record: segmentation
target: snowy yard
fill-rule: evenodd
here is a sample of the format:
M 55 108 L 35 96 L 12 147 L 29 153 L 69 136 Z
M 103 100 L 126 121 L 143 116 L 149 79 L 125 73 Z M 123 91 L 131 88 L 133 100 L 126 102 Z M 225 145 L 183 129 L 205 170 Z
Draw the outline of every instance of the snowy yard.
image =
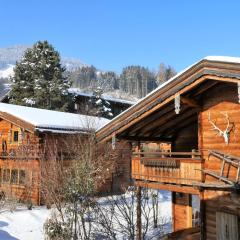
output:
M 23 207 L 19 207 L 16 211 L 12 212 L 8 211 L 2 211 L 0 214 L 0 240 L 44 240 L 43 233 L 43 225 L 46 220 L 51 214 L 51 210 L 46 209 L 46 207 L 36 207 L 32 210 L 28 210 Z M 160 191 L 159 198 L 159 212 L 162 219 L 169 219 L 171 216 L 171 196 L 169 192 L 164 191 Z M 169 232 L 171 229 L 171 223 L 168 221 L 163 228 L 163 232 Z M 105 198 L 102 198 L 99 200 L 100 204 L 109 205 Z M 156 231 L 154 231 L 150 234 L 153 236 L 155 235 Z
M 45 239 L 43 237 L 43 224 L 50 214 L 52 210 L 49 210 L 44 207 L 37 207 L 32 210 L 28 210 L 25 208 L 21 208 L 13 212 L 7 211 L 0 213 L 0 240 L 39 240 Z

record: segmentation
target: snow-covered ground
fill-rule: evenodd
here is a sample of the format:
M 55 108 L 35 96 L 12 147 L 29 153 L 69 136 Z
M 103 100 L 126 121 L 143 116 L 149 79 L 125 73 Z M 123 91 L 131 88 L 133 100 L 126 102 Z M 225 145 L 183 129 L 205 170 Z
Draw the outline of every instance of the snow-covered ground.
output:
M 43 225 L 46 220 L 51 214 L 51 210 L 46 209 L 46 207 L 42 207 L 36 207 L 32 210 L 27 210 L 26 207 L 19 207 L 16 211 L 12 212 L 8 211 L 4 211 L 0 212 L 0 240 L 44 240 L 43 231 Z M 159 211 L 161 219 L 170 219 L 171 215 L 171 196 L 169 192 L 165 191 L 160 191 L 159 198 Z M 164 226 L 162 231 L 167 232 L 171 231 L 171 224 L 172 223 L 168 222 Z M 103 198 L 100 199 L 100 204 L 110 204 Z M 152 236 L 156 233 L 152 232 L 151 234 Z
M 0 213 L 0 239 L 3 240 L 43 240 L 43 224 L 50 215 L 51 211 L 45 208 L 47 207 L 37 207 L 32 210 L 28 210 L 22 207 L 13 212 L 7 211 Z

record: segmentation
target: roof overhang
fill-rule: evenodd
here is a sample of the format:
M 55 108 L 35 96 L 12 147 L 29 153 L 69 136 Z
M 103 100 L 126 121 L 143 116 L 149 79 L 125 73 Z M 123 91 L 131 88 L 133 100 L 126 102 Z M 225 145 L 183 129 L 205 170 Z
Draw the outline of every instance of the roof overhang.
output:
M 0 118 L 5 120 L 19 127 L 29 131 L 29 132 L 33 133 L 35 130 L 35 126 L 30 123 L 23 120 L 5 112 L 0 111 Z
M 28 131 L 32 133 L 36 132 L 37 133 L 45 133 L 64 134 L 89 134 L 93 131 L 95 130 L 91 129 L 75 128 L 60 128 L 48 127 L 36 126 L 15 116 L 11 114 L 4 112 L 0 111 L 0 118 L 5 120 L 9 122 L 18 127 Z
M 238 83 L 240 82 L 240 62 L 217 60 L 219 59 L 204 59 L 188 68 L 171 79 L 146 96 L 137 103 L 116 117 L 111 121 L 96 132 L 97 141 L 107 141 L 114 135 L 118 137 L 120 135 L 131 140 L 136 140 L 136 137 L 126 133 L 133 131 L 135 126 L 145 119 L 149 121 L 150 116 L 157 113 L 161 116 L 161 111 L 167 111 L 165 107 L 174 102 L 176 94 L 183 96 L 194 89 L 199 88 L 198 95 L 207 90 L 216 84 L 223 82 Z M 196 107 L 191 110 L 193 116 L 200 110 Z M 196 103 L 190 99 L 189 105 L 193 105 Z M 162 122 L 163 125 L 172 118 L 170 118 Z M 169 139 L 161 139 L 165 141 Z M 188 101 L 187 97 L 185 100 Z

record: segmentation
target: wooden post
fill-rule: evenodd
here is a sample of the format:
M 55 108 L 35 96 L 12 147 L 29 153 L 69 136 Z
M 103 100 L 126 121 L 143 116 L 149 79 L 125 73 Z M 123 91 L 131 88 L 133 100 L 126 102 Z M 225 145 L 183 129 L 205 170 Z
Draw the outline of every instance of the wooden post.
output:
M 193 227 L 192 224 L 192 195 L 190 194 L 188 194 L 188 199 L 187 214 L 187 225 L 189 228 Z
M 205 235 L 206 237 L 205 230 L 205 208 L 204 195 L 204 191 L 200 191 L 200 196 L 199 194 L 200 198 L 200 238 L 201 240 L 205 240 Z
M 138 186 L 137 189 L 137 235 L 136 233 L 137 237 L 136 239 L 138 240 L 142 240 L 142 229 L 141 214 L 141 192 L 142 188 Z
M 172 230 L 174 233 L 175 229 L 175 206 L 176 192 L 172 192 Z
M 220 176 L 223 177 L 224 169 L 225 164 L 225 160 L 223 160 L 220 173 Z

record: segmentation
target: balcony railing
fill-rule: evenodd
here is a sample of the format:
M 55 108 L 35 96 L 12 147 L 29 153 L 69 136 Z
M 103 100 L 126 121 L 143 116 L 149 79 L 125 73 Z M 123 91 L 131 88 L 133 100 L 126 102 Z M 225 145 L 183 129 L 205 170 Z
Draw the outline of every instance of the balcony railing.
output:
M 38 145 L 34 146 L 19 146 L 12 148 L 9 149 L 5 151 L 0 151 L 0 160 L 14 160 L 16 159 L 21 160 L 25 160 L 38 159 L 41 157 L 41 153 Z
M 191 185 L 192 182 L 200 182 L 202 179 L 202 173 L 198 170 L 202 169 L 202 161 L 200 153 L 196 152 L 134 152 L 132 158 L 132 178 L 138 180 L 144 180 L 165 183 L 171 183 L 180 184 Z

